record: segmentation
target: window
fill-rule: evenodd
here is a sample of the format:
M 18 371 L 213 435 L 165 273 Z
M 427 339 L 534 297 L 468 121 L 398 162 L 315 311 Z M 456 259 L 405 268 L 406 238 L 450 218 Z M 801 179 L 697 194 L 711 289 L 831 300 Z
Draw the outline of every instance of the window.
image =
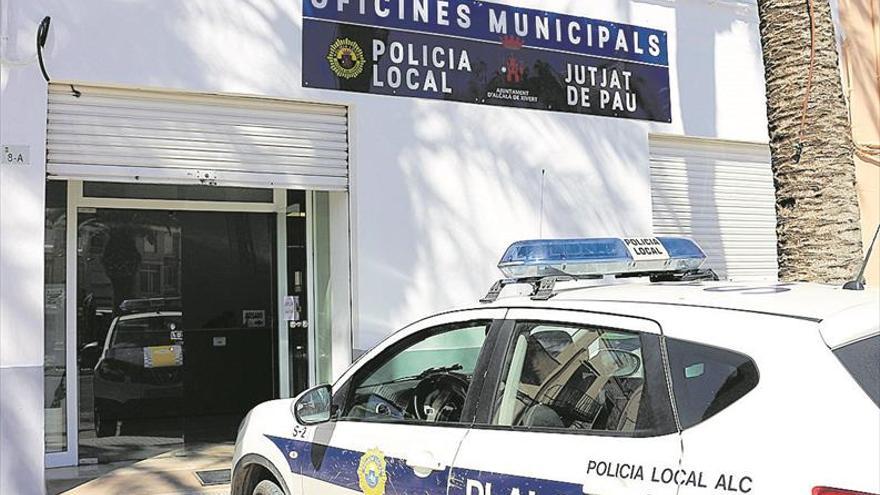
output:
M 667 339 L 667 345 L 674 393 L 681 425 L 683 429 L 693 426 L 711 417 L 740 399 L 757 385 L 759 377 L 756 365 L 748 356 L 720 348 L 674 339 Z
M 273 203 L 273 190 L 265 189 L 198 185 L 192 186 L 156 184 L 93 182 L 83 182 L 83 196 L 89 198 L 110 198 L 207 201 Z
M 877 364 L 880 360 L 880 335 L 876 335 L 834 350 L 834 353 L 865 392 L 876 403 L 880 407 L 880 368 Z
M 493 424 L 518 428 L 546 428 L 577 431 L 612 432 L 635 436 L 645 436 L 669 433 L 675 430 L 667 388 L 659 357 L 659 337 L 595 327 L 533 322 L 518 322 L 512 349 L 509 353 L 500 389 L 496 397 Z
M 161 265 L 151 263 L 149 264 L 144 264 L 140 271 L 139 276 L 140 284 L 139 286 L 140 290 L 143 294 L 152 296 L 159 294 L 160 280 L 160 271 Z
M 162 265 L 162 290 L 163 294 L 171 293 L 176 294 L 180 294 L 180 272 L 181 268 L 177 258 L 173 257 L 164 257 Z
M 378 421 L 459 422 L 467 393 L 491 321 L 473 321 L 421 331 L 387 350 L 368 364 L 353 379 L 341 419 L 364 419 Z
M 45 300 L 44 307 L 44 379 L 45 399 L 44 408 L 45 448 L 47 453 L 63 452 L 68 450 L 67 409 L 67 375 L 66 356 L 68 351 L 66 341 L 67 309 L 66 278 L 67 246 L 67 182 L 59 181 L 46 181 L 44 265 Z

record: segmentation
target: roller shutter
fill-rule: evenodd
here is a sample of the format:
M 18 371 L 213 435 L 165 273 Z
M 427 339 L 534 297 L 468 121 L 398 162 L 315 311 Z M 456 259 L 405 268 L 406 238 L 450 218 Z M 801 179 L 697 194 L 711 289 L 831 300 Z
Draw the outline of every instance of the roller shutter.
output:
M 721 277 L 736 281 L 775 281 L 777 277 L 775 194 L 768 146 L 758 144 L 663 136 L 650 136 L 650 149 L 653 219 L 655 235 L 683 235 L 693 237 L 709 255 L 708 263 Z
M 273 99 L 75 85 L 75 90 L 68 84 L 53 84 L 49 86 L 47 141 L 47 172 L 60 178 L 98 180 L 119 182 L 192 183 L 247 187 L 278 187 L 344 191 L 348 186 L 348 113 L 344 106 L 293 102 Z

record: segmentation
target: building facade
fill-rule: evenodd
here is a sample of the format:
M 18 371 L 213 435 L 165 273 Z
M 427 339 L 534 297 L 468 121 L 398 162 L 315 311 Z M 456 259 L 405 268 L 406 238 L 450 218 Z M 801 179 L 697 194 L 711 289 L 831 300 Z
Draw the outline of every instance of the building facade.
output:
M 839 5 L 839 34 L 844 90 L 849 106 L 855 152 L 856 176 L 864 246 L 869 246 L 880 222 L 880 6 L 869 0 L 840 0 Z M 865 274 L 866 280 L 873 285 L 880 283 L 880 256 L 871 256 Z
M 511 241 L 546 236 L 692 235 L 707 249 L 713 268 L 731 280 L 774 280 L 776 271 L 774 195 L 767 142 L 763 76 L 756 7 L 751 0 L 556 2 L 549 14 L 537 0 L 505 0 L 505 5 L 465 1 L 358 2 L 353 0 L 133 2 L 5 0 L 0 5 L 0 137 L 6 158 L 0 172 L 0 493 L 41 493 L 45 468 L 143 456 L 190 443 L 230 439 L 243 412 L 259 401 L 292 395 L 311 383 L 332 380 L 356 355 L 396 329 L 428 313 L 476 301 L 498 276 L 494 264 Z M 544 105 L 542 87 L 526 84 L 548 66 L 560 91 L 555 97 L 580 111 Z M 559 59 L 592 56 L 569 77 Z M 40 58 L 33 47 L 45 17 L 51 17 Z M 629 101 L 628 83 L 642 89 Z

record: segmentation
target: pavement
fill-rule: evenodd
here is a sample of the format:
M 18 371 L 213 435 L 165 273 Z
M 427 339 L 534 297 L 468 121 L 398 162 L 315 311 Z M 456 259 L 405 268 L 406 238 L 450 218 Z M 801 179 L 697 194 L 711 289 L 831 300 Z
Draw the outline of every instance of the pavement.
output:
M 222 495 L 229 495 L 230 487 L 228 483 L 204 486 L 195 472 L 200 471 L 229 470 L 234 446 L 230 444 L 212 444 L 169 451 L 141 461 L 93 465 L 84 465 L 76 467 L 50 469 L 46 471 L 47 489 L 49 495 Z

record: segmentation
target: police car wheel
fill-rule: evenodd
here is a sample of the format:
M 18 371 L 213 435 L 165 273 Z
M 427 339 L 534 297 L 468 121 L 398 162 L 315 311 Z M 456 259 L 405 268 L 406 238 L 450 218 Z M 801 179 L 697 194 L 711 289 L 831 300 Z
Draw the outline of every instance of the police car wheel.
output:
M 280 487 L 277 484 L 270 480 L 262 480 L 257 484 L 252 493 L 252 495 L 284 495 L 284 493 Z
M 97 400 L 96 399 L 94 411 L 94 419 L 96 434 L 97 437 L 102 437 L 115 436 L 117 429 L 117 418 L 113 410 L 114 408 L 105 401 Z

